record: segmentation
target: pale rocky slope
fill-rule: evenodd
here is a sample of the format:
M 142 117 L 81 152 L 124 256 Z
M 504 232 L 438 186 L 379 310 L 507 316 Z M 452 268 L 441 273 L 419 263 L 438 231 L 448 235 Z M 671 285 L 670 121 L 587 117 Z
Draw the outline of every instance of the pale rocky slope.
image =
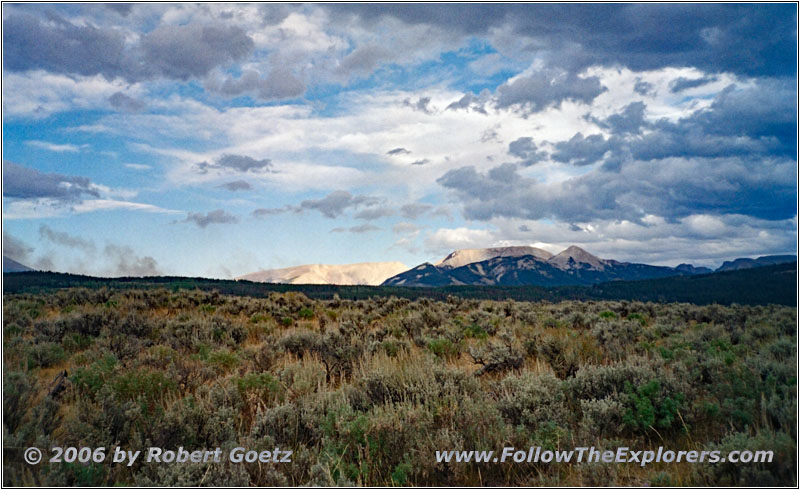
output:
M 512 246 L 508 247 L 501 247 L 478 249 L 468 249 L 456 250 L 434 265 L 438 267 L 451 268 L 457 268 L 472 263 L 481 262 L 496 257 L 513 257 L 531 255 L 542 260 L 546 260 L 554 256 L 549 252 L 539 248 L 527 246 Z
M 237 278 L 256 282 L 298 284 L 326 284 L 349 285 L 379 285 L 387 279 L 409 269 L 406 265 L 400 262 L 374 262 L 372 263 L 362 263 L 338 265 L 311 264 L 279 269 L 263 270 L 241 276 Z

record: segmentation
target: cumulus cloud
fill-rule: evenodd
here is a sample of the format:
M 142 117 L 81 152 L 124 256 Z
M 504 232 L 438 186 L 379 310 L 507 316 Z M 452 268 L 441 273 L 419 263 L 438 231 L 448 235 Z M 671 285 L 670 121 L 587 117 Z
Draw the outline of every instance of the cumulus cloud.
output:
M 133 112 L 137 112 L 146 108 L 146 104 L 142 101 L 118 91 L 111 95 L 108 100 L 113 107 L 124 111 Z
M 398 155 L 409 154 L 412 152 L 402 147 L 398 147 L 391 150 L 386 153 L 389 155 Z
M 190 24 L 179 26 L 160 26 L 143 37 L 141 47 L 149 69 L 169 78 L 184 80 L 194 77 L 204 76 L 217 66 L 241 60 L 253 50 L 254 44 L 251 38 L 238 26 L 220 25 L 204 25 Z
M 204 214 L 202 213 L 196 213 L 190 212 L 184 222 L 195 223 L 199 228 L 204 228 L 212 224 L 232 224 L 238 222 L 238 218 L 235 216 L 221 209 L 218 209 Z
M 550 107 L 559 107 L 563 101 L 569 100 L 576 102 L 590 103 L 599 95 L 606 90 L 598 78 L 593 76 L 581 77 L 571 72 L 558 70 L 542 69 L 528 75 L 518 77 L 498 87 L 496 92 L 497 96 L 496 105 L 500 108 L 506 108 L 515 107 L 527 113 L 539 112 Z
M 555 219 L 568 222 L 590 222 L 595 219 L 624 219 L 639 222 L 647 215 L 676 219 L 700 212 L 716 214 L 739 214 L 764 219 L 786 219 L 795 215 L 796 187 L 796 165 L 792 160 L 773 158 L 756 161 L 746 158 L 673 158 L 649 161 L 633 161 L 625 163 L 615 171 L 596 170 L 585 175 L 547 184 L 519 175 L 516 165 L 505 164 L 481 174 L 470 166 L 448 171 L 436 181 L 451 191 L 462 202 L 464 217 L 475 220 L 489 220 L 496 217 L 515 217 L 529 219 Z
M 276 61 L 269 70 L 266 76 L 262 76 L 258 71 L 250 69 L 244 70 L 238 78 L 217 73 L 207 77 L 204 85 L 206 89 L 221 94 L 229 96 L 236 96 L 244 94 L 250 94 L 265 100 L 277 100 L 297 97 L 303 94 L 307 88 L 303 79 L 296 75 L 290 66 Z
M 547 158 L 547 153 L 539 150 L 531 137 L 520 137 L 509 144 L 508 153 L 520 159 L 523 166 L 530 166 L 540 162 Z
M 609 142 L 600 134 L 595 134 L 585 137 L 579 132 L 573 136 L 569 141 L 560 142 L 555 144 L 555 151 L 552 155 L 553 159 L 560 162 L 569 163 L 579 166 L 591 165 L 601 160 L 605 154 L 609 149 Z
M 143 34 L 137 44 L 127 45 L 125 32 L 121 29 L 76 23 L 50 12 L 47 20 L 25 13 L 15 13 L 3 19 L 4 68 L 13 71 L 42 69 L 55 73 L 86 75 L 102 75 L 109 79 L 121 77 L 133 82 L 160 77 L 181 80 L 204 76 L 216 67 L 244 59 L 255 48 L 252 39 L 238 26 L 209 24 L 163 25 Z

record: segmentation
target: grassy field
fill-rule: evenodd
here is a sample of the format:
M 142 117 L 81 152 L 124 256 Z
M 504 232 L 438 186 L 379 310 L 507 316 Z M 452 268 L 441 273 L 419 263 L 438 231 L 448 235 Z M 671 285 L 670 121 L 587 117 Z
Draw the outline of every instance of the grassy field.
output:
M 6 457 L 3 485 L 370 485 L 374 486 L 581 485 L 796 485 L 797 367 L 795 307 L 664 304 L 622 301 L 521 302 L 450 298 L 311 299 L 299 292 L 270 293 L 264 298 L 226 295 L 216 292 L 155 289 L 101 289 L 74 288 L 38 294 L 5 294 L 3 305 L 3 385 L 4 447 L 55 446 L 189 449 L 281 449 L 294 451 L 291 464 L 154 464 L 66 463 L 29 466 Z M 772 464 L 654 464 L 436 463 L 435 450 L 501 450 L 505 446 L 562 449 L 591 445 L 601 448 L 696 450 L 773 450 Z

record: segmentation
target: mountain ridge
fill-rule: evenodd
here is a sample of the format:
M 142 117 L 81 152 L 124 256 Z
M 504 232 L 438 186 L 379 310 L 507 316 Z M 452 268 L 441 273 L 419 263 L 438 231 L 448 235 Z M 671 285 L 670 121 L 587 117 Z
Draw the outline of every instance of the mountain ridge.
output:
M 459 251 L 455 251 L 436 264 L 425 263 L 387 279 L 381 285 L 388 286 L 417 287 L 434 287 L 468 285 L 501 286 L 522 286 L 526 285 L 547 286 L 592 285 L 610 281 L 654 279 L 673 276 L 686 276 L 699 275 L 736 268 L 748 268 L 796 261 L 796 255 L 766 256 L 755 259 L 738 259 L 725 263 L 715 271 L 705 267 L 696 267 L 690 264 L 681 264 L 677 267 L 655 266 L 646 264 L 632 263 L 600 258 L 573 244 L 558 254 L 546 258 L 530 254 L 520 255 L 526 247 L 515 247 L 515 251 L 505 252 L 504 248 L 468 249 L 462 260 L 496 253 L 494 257 L 481 261 L 469 262 L 457 267 L 447 265 L 460 263 L 453 259 L 459 257 Z

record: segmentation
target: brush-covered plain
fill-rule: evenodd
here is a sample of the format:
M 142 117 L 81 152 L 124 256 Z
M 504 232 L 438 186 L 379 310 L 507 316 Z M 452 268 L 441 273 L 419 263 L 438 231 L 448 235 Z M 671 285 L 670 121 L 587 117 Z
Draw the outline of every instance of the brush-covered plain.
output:
M 3 485 L 271 486 L 275 485 L 466 486 L 489 485 L 697 485 L 796 485 L 797 365 L 796 308 L 780 306 L 704 306 L 617 301 L 518 302 L 452 298 L 442 301 L 390 297 L 356 300 L 314 300 L 295 292 L 269 294 L 268 298 L 239 297 L 201 291 L 70 289 L 50 293 L 5 295 L 3 306 L 3 413 L 4 447 L 120 447 L 133 451 L 153 446 L 194 450 L 242 447 L 257 450 L 293 450 L 291 464 L 230 463 L 162 464 L 61 463 L 32 466 L 6 459 Z M 652 464 L 436 463 L 436 450 L 501 450 L 505 447 L 567 449 L 579 446 L 716 450 L 773 450 L 772 464 Z

